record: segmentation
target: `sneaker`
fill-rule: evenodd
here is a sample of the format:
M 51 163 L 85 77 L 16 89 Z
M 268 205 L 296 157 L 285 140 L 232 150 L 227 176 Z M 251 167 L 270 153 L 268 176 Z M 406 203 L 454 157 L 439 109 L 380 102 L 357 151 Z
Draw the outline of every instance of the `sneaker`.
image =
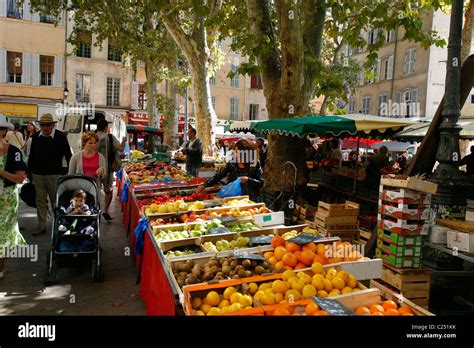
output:
M 114 220 L 113 219 L 108 213 L 104 213 L 102 214 L 105 220 L 108 221 Z
M 44 228 L 37 228 L 33 233 L 32 232 L 33 236 L 38 236 L 43 234 L 46 233 L 46 229 Z

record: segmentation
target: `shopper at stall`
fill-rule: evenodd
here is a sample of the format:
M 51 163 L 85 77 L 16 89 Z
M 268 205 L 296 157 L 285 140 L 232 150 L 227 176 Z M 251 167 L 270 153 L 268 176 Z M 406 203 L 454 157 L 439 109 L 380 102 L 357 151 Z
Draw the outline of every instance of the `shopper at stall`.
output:
M 267 157 L 267 151 L 265 148 L 265 142 L 264 138 L 260 137 L 256 139 L 256 145 L 258 149 L 259 155 L 259 159 L 262 169 L 264 169 L 265 164 Z
M 106 168 L 107 166 L 105 158 L 102 154 L 98 152 L 97 146 L 98 142 L 98 137 L 96 133 L 89 131 L 82 134 L 82 146 L 83 150 L 75 153 L 72 157 L 69 166 L 69 174 L 74 174 L 79 173 L 91 177 L 99 179 L 104 177 L 106 173 Z
M 29 122 L 27 126 L 26 132 L 25 143 L 25 149 L 26 157 L 28 157 L 29 156 L 32 138 L 38 131 L 38 130 L 33 122 Z
M 178 158 L 181 154 L 186 156 L 186 172 L 192 176 L 196 177 L 199 169 L 202 163 L 202 144 L 201 140 L 197 137 L 197 133 L 196 128 L 190 127 L 188 131 L 188 137 L 189 139 L 184 145 L 178 152 Z
M 340 165 L 342 158 L 342 154 L 339 147 L 339 142 L 337 139 L 333 139 L 331 143 L 331 151 L 329 155 L 329 158 L 334 159 L 339 161 L 339 165 Z
M 470 176 L 474 176 L 474 146 L 470 146 L 472 147 L 470 149 L 471 153 L 463 158 L 460 163 L 460 166 L 466 165 L 466 174 Z
M 7 132 L 7 133 L 4 139 L 6 142 L 12 145 L 21 150 L 24 150 L 25 144 L 25 143 L 22 132 L 20 130 L 20 124 L 18 123 L 14 123 L 14 129 Z
M 390 163 L 388 156 L 388 148 L 385 146 L 381 146 L 377 154 L 373 155 L 369 160 L 369 163 L 366 169 L 366 182 L 372 185 L 374 185 L 378 183 L 382 174 L 386 174 L 384 168 L 386 168 Z
M 400 171 L 402 174 L 405 170 L 407 166 L 408 160 L 408 151 L 403 151 L 403 153 L 397 158 L 397 162 L 399 166 L 400 170 Z
M 13 130 L 14 126 L 6 121 L 3 115 L 0 115 L 0 209 L 0 279 L 4 277 L 5 261 L 4 248 L 21 244 L 25 244 L 25 240 L 20 233 L 18 223 L 18 208 L 19 204 L 17 184 L 22 183 L 26 177 L 26 165 L 23 161 L 23 157 L 20 149 L 6 142 L 5 137 L 8 130 Z
M 68 165 L 72 155 L 69 143 L 65 134 L 55 128 L 55 122 L 51 114 L 43 114 L 39 120 L 41 131 L 33 135 L 31 143 L 30 153 L 28 159 L 28 168 L 31 172 L 36 191 L 36 201 L 38 221 L 36 230 L 32 234 L 36 236 L 46 232 L 47 211 L 48 203 L 48 195 L 51 203 L 53 203 L 56 183 L 58 176 L 67 172 L 67 167 L 63 169 L 63 159 Z
M 121 144 L 116 137 L 110 134 L 110 129 L 107 120 L 101 118 L 97 123 L 98 149 L 99 153 L 101 153 L 105 159 L 106 167 L 105 174 L 102 181 L 104 192 L 104 202 L 103 217 L 108 221 L 113 219 L 109 214 L 109 210 L 113 195 L 113 182 L 114 172 L 112 168 L 115 158 L 116 151 L 124 151 L 126 139 L 125 136 Z
M 235 152 L 233 157 L 237 160 L 234 162 L 228 162 L 225 167 L 219 170 L 214 177 L 209 180 L 203 185 L 199 186 L 197 190 L 198 193 L 202 192 L 206 187 L 210 187 L 215 185 L 223 179 L 227 177 L 227 183 L 234 181 L 240 177 L 243 195 L 249 195 L 250 199 L 256 202 L 260 201 L 260 190 L 264 184 L 263 172 L 259 161 L 249 163 L 252 161 L 242 161 L 242 159 L 251 158 L 248 156 L 241 156 L 241 153 L 248 153 L 254 150 L 253 146 L 246 140 L 242 139 L 235 144 L 234 150 Z

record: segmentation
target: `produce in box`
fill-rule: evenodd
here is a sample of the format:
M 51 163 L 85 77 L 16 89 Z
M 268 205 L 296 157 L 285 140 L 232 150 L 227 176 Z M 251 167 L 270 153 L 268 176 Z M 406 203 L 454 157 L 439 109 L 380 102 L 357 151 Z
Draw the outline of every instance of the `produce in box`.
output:
M 375 303 L 368 307 L 364 306 L 356 308 L 353 312 L 359 315 L 387 316 L 414 316 L 415 314 L 411 308 L 406 306 L 398 306 L 397 303 L 391 300 L 387 300 L 380 303 Z

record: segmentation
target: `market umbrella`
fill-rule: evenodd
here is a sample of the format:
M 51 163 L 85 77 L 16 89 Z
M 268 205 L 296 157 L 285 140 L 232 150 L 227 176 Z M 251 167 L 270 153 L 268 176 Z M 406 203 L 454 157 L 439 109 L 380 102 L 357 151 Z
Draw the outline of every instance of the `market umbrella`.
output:
M 425 122 L 405 128 L 403 131 L 396 133 L 394 137 L 401 140 L 416 141 L 421 141 L 426 134 L 430 126 L 430 122 Z M 457 123 L 463 128 L 460 132 L 460 139 L 474 139 L 474 118 L 466 118 L 460 117 Z
M 347 138 L 341 141 L 341 148 L 344 149 L 352 149 L 357 148 L 358 141 L 359 141 L 359 145 L 364 145 L 361 147 L 367 148 L 380 142 L 382 141 L 378 139 L 364 139 L 356 138 L 350 137 L 352 138 Z
M 247 120 L 243 121 L 237 121 L 233 122 L 230 126 L 230 131 L 236 132 L 236 131 L 240 132 L 244 131 L 247 132 L 252 131 L 255 129 L 255 125 L 262 122 L 266 122 L 263 120 Z
M 405 151 L 411 146 L 410 142 L 409 142 L 387 141 L 389 142 L 380 142 L 375 144 L 371 146 L 373 149 L 379 149 L 383 146 L 387 147 L 388 151 L 391 152 L 401 152 Z

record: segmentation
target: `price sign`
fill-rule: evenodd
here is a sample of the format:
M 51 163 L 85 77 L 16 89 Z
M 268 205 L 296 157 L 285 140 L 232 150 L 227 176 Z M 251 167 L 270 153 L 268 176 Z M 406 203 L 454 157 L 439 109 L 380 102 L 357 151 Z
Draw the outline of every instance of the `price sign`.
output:
M 297 243 L 295 244 L 303 245 L 322 239 L 322 237 L 314 234 L 306 233 L 301 233 L 296 236 L 288 240 L 290 242 Z
M 222 223 L 226 222 L 230 222 L 236 220 L 235 218 L 227 216 L 228 217 L 220 217 L 216 219 L 219 219 Z
M 211 228 L 208 230 L 210 234 L 221 234 L 230 233 L 230 230 L 224 227 L 219 227 L 215 228 Z
M 351 316 L 355 315 L 351 310 L 346 307 L 336 300 L 335 299 L 325 298 L 320 298 L 314 296 L 310 298 L 323 310 L 334 316 Z
M 245 259 L 261 261 L 265 261 L 265 259 L 263 256 L 256 254 L 251 254 L 242 252 L 234 251 L 231 256 L 237 259 Z
M 253 236 L 255 237 L 250 237 L 249 245 L 251 246 L 266 245 L 271 244 L 271 241 L 273 236 Z

